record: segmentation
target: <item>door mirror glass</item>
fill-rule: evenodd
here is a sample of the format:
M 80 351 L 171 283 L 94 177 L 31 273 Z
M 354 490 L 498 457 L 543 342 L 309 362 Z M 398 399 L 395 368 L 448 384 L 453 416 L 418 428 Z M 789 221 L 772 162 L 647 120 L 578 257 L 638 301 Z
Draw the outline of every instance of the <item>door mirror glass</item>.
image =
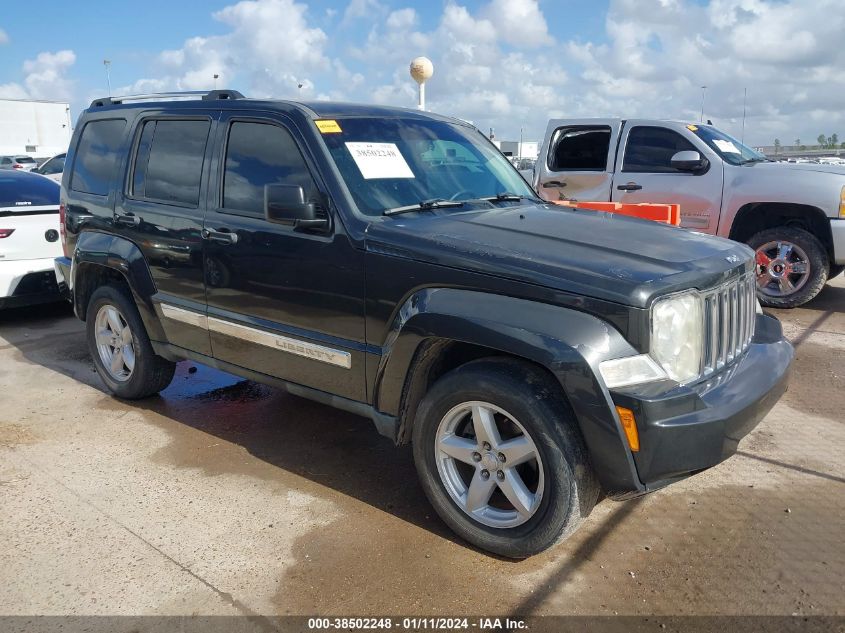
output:
M 291 224 L 296 228 L 328 228 L 328 219 L 324 217 L 318 217 L 316 203 L 307 200 L 304 188 L 298 185 L 276 184 L 269 184 L 264 187 L 264 198 L 265 216 L 268 221 L 287 224 Z
M 702 171 L 708 166 L 708 162 L 706 158 L 702 157 L 698 151 L 684 150 L 674 154 L 671 159 L 671 166 L 675 169 L 680 171 L 695 172 Z

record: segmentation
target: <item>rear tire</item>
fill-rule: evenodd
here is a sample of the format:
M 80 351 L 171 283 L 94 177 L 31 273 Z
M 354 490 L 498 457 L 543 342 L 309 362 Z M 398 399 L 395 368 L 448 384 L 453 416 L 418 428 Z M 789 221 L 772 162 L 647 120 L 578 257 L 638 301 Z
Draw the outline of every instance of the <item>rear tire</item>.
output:
M 86 313 L 86 330 L 88 346 L 97 371 L 109 391 L 122 399 L 139 399 L 156 394 L 170 384 L 175 371 L 175 364 L 155 354 L 134 301 L 127 289 L 113 285 L 99 287 L 92 295 Z
M 413 429 L 413 454 L 420 482 L 435 510 L 454 532 L 477 547 L 509 558 L 524 558 L 543 551 L 574 532 L 595 505 L 600 490 L 572 411 L 555 381 L 539 369 L 522 362 L 505 359 L 482 359 L 465 365 L 444 375 L 433 385 L 420 404 Z M 495 433 L 475 430 L 488 428 L 491 420 Z M 496 439 L 485 445 L 484 436 Z
M 820 292 L 828 279 L 829 263 L 828 255 L 823 245 L 814 235 L 805 230 L 790 226 L 783 226 L 760 231 L 751 237 L 746 243 L 756 251 L 757 263 L 757 295 L 762 305 L 775 308 L 794 308 L 810 301 Z

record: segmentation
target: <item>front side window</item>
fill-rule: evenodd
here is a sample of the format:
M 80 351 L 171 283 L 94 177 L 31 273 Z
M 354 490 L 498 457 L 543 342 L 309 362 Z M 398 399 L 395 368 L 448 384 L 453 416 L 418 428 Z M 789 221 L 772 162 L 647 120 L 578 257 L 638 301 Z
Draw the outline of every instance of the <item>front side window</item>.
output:
M 549 160 L 549 168 L 553 171 L 606 171 L 610 144 L 611 130 L 609 126 L 561 128 L 556 133 L 553 139 Z
M 203 164 L 211 121 L 205 120 L 150 120 L 145 122 L 141 133 L 131 182 L 133 196 L 154 201 L 198 207 Z
M 116 165 L 120 163 L 120 152 L 126 123 L 124 119 L 93 120 L 86 124 L 82 132 L 78 145 L 71 178 L 71 190 L 104 196 L 109 194 Z
M 263 217 L 265 186 L 272 184 L 298 185 L 304 188 L 307 199 L 313 199 L 316 190 L 313 179 L 293 138 L 287 130 L 275 124 L 240 121 L 231 124 L 228 136 L 223 184 L 222 206 L 225 211 Z
M 628 135 L 623 162 L 623 172 L 670 173 L 678 172 L 671 164 L 671 159 L 679 151 L 697 151 L 696 147 L 689 141 L 675 131 L 660 127 L 638 126 L 631 129 Z
M 505 193 L 532 198 L 537 196 L 505 156 L 476 129 L 443 121 L 420 119 L 352 117 L 324 122 L 318 121 L 318 128 L 325 123 L 321 135 L 359 210 L 366 215 L 379 215 L 388 210 L 434 200 L 448 200 L 470 204 L 491 204 L 479 199 Z

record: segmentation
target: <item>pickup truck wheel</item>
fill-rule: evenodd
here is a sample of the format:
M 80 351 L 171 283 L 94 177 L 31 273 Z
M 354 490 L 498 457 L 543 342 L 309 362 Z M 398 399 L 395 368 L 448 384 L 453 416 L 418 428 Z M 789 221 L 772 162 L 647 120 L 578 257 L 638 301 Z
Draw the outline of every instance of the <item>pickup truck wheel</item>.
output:
M 820 291 L 828 279 L 829 263 L 827 254 L 823 246 L 815 236 L 803 229 L 787 226 L 783 226 L 761 231 L 751 237 L 747 243 L 756 251 L 756 265 L 758 298 L 763 305 L 776 308 L 791 308 L 799 306 L 813 299 Z
M 572 533 L 596 504 L 599 488 L 570 408 L 548 376 L 529 365 L 506 360 L 490 359 L 471 362 L 439 378 L 424 398 L 418 410 L 413 431 L 413 454 L 421 484 L 438 514 L 457 534 L 476 546 L 506 557 L 523 558 L 538 553 Z
M 167 387 L 171 381 L 175 370 L 175 364 L 155 354 L 133 300 L 125 289 L 109 285 L 98 288 L 93 294 L 87 308 L 86 325 L 88 346 L 98 373 L 108 389 L 120 398 L 137 399 L 155 394 Z

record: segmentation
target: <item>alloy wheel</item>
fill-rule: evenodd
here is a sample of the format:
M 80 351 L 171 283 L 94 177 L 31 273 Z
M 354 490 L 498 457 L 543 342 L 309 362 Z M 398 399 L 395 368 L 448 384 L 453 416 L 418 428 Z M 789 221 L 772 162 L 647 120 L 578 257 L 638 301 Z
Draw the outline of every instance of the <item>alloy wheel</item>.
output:
M 759 291 L 766 295 L 774 297 L 784 297 L 798 292 L 807 282 L 810 277 L 811 269 L 810 261 L 805 251 L 795 244 L 787 241 L 778 240 L 765 243 L 756 249 L 756 259 L 757 285 Z
M 441 481 L 452 500 L 468 515 L 483 525 L 496 528 L 511 528 L 525 523 L 536 513 L 542 499 L 544 488 L 543 464 L 537 447 L 525 428 L 516 418 L 500 408 L 487 402 L 471 401 L 454 406 L 441 420 L 436 435 L 436 462 Z
M 105 304 L 98 310 L 95 321 L 96 343 L 101 363 L 112 379 L 121 382 L 129 380 L 134 369 L 136 354 L 134 339 L 131 330 L 125 318 L 114 305 Z

